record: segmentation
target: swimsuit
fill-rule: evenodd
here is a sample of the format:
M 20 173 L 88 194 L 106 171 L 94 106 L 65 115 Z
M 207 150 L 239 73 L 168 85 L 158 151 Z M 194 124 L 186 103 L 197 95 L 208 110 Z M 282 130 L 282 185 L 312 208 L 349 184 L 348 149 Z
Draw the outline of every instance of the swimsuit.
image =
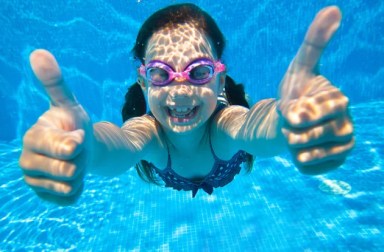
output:
M 171 167 L 171 159 L 169 149 L 167 145 L 168 155 L 168 159 L 166 168 L 162 170 L 157 168 L 151 163 L 149 163 L 150 167 L 155 170 L 158 175 L 165 183 L 165 187 L 171 187 L 177 190 L 192 191 L 192 197 L 194 198 L 198 190 L 202 189 L 210 195 L 212 194 L 213 188 L 222 187 L 226 185 L 232 181 L 236 175 L 240 172 L 241 168 L 241 164 L 246 161 L 247 152 L 243 151 L 239 151 L 229 160 L 223 160 L 217 157 L 213 149 L 210 134 L 209 139 L 210 149 L 215 161 L 212 169 L 209 174 L 205 176 L 202 180 L 196 181 L 188 179 L 177 174 Z M 220 106 L 218 110 L 219 110 L 223 107 Z
M 192 191 L 192 197 L 194 198 L 198 190 L 202 189 L 206 192 L 211 195 L 213 191 L 213 188 L 222 187 L 226 185 L 232 181 L 236 175 L 240 172 L 241 168 L 241 164 L 246 161 L 246 152 L 242 151 L 237 152 L 231 159 L 227 161 L 219 159 L 215 154 L 212 147 L 211 140 L 210 142 L 210 146 L 212 154 L 215 160 L 213 167 L 210 173 L 201 180 L 197 181 L 190 180 L 179 175 L 171 168 L 171 160 L 170 155 L 168 149 L 168 158 L 167 167 L 163 170 L 156 168 L 152 163 L 148 163 L 156 172 L 162 179 L 165 183 L 165 187 L 171 187 L 177 190 Z

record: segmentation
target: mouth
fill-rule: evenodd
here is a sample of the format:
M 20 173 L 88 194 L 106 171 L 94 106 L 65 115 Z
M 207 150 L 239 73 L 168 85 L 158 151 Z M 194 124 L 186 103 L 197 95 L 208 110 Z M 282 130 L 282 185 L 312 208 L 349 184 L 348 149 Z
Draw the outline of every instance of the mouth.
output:
M 178 123 L 187 123 L 191 121 L 196 115 L 199 109 L 199 106 L 174 106 L 170 107 L 167 107 L 167 112 L 173 122 Z

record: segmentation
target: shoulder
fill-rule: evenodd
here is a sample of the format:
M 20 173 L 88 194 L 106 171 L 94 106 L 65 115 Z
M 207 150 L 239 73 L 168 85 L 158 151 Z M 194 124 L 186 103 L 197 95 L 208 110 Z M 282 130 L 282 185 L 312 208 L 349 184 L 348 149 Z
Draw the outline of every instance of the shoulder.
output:
M 158 135 L 159 130 L 160 132 L 160 127 L 158 122 L 157 122 L 155 118 L 149 115 L 142 115 L 144 116 L 135 117 L 131 118 L 124 122 L 122 129 L 124 132 L 129 133 L 145 134 L 149 137 L 152 137 Z
M 153 124 L 157 123 L 156 122 L 155 118 L 147 114 L 144 115 L 136 117 L 133 117 L 129 119 L 124 122 L 122 128 L 123 128 L 127 125 L 131 125 L 137 123 Z
M 216 153 L 218 157 L 224 160 L 228 160 L 239 151 L 241 145 L 238 140 L 239 139 L 238 134 L 243 124 L 249 109 L 242 106 L 233 105 L 225 107 L 218 112 L 216 114 L 212 120 L 211 132 L 211 136 L 212 146 Z
M 153 161 L 158 159 L 158 156 L 161 156 L 167 153 L 166 143 L 163 140 L 161 127 L 157 120 L 153 117 L 149 115 L 145 115 L 138 117 L 134 117 L 128 120 L 123 124 L 122 129 L 126 136 L 138 150 L 144 153 L 143 159 L 149 162 L 153 162 Z
M 238 130 L 242 125 L 243 120 L 247 116 L 249 109 L 242 106 L 233 105 L 225 107 L 218 112 L 213 119 L 213 123 L 222 133 L 231 135 L 236 134 Z

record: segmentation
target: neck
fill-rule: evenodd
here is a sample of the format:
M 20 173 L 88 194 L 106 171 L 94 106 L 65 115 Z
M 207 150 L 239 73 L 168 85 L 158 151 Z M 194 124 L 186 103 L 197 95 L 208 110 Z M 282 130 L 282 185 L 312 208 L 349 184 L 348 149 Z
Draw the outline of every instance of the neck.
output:
M 185 154 L 188 153 L 192 153 L 196 150 L 199 149 L 203 142 L 207 140 L 209 124 L 208 122 L 196 129 L 195 129 L 190 132 L 180 134 L 169 130 L 165 131 L 165 136 L 170 148 L 171 148 L 177 151 L 175 152 L 180 152 Z

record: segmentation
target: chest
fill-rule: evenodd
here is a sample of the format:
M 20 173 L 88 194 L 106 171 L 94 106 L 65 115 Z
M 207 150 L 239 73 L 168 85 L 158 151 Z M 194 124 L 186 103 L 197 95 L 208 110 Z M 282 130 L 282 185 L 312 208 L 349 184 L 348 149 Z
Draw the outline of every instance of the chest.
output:
M 192 151 L 185 151 L 178 150 L 170 146 L 166 148 L 161 151 L 161 155 L 157 156 L 159 157 L 153 164 L 160 169 L 164 169 L 167 165 L 170 161 L 170 167 L 174 172 L 182 177 L 193 180 L 199 180 L 203 178 L 209 174 L 214 166 L 215 160 L 214 155 L 208 142 L 207 143 Z
M 170 155 L 171 165 L 172 169 L 179 175 L 188 179 L 197 180 L 201 179 L 208 175 L 211 171 L 214 165 L 215 160 L 213 155 L 209 147 L 203 147 L 196 151 L 192 153 L 177 153 L 170 151 Z

